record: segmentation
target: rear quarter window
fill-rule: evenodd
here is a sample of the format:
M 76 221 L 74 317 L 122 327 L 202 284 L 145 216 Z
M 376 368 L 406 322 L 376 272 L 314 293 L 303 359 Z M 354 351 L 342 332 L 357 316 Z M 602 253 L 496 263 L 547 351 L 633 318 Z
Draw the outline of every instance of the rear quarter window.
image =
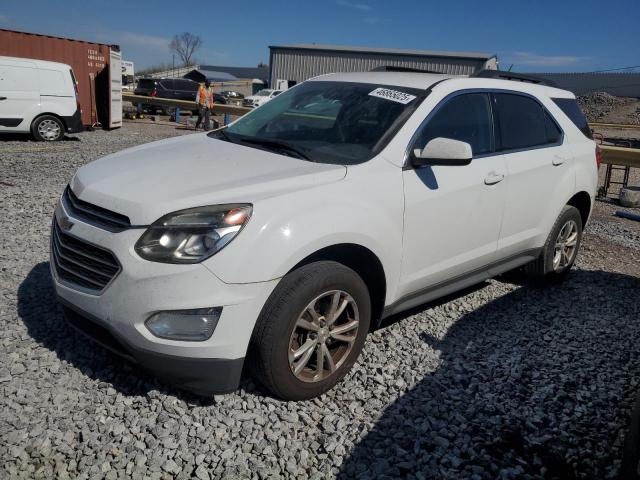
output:
M 592 133 L 590 129 L 586 118 L 575 99 L 565 98 L 552 98 L 554 102 L 563 112 L 588 139 L 593 139 Z

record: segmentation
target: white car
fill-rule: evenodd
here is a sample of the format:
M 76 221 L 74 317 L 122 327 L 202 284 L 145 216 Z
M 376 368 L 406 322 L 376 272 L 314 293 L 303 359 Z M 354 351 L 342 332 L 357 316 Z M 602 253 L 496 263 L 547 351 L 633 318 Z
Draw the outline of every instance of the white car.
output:
M 81 112 L 76 81 L 70 65 L 55 62 L 0 56 L 0 132 L 19 133 L 30 133 L 39 141 L 53 141 L 61 139 L 65 133 L 76 133 L 84 130 L 81 118 Z
M 110 349 L 182 387 L 201 394 L 230 391 L 237 387 L 244 367 L 277 396 L 287 399 L 309 399 L 333 387 L 349 370 L 358 357 L 368 332 L 383 318 L 521 266 L 537 281 L 553 283 L 564 278 L 575 260 L 596 193 L 598 152 L 585 120 L 571 92 L 536 84 L 494 78 L 458 77 L 421 73 L 366 72 L 324 75 L 300 84 L 225 128 L 206 134 L 194 134 L 138 146 L 103 158 L 78 169 L 56 207 L 51 246 L 51 269 L 57 293 L 72 324 Z
M 246 106 L 255 108 L 260 106 L 266 103 L 277 96 L 282 93 L 282 90 L 263 89 L 256 93 L 255 95 L 249 96 L 243 99 L 243 106 Z

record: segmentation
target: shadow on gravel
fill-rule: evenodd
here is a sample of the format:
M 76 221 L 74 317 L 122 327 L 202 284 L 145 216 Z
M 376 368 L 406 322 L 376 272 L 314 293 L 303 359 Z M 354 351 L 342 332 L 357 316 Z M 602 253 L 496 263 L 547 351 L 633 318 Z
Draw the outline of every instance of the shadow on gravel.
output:
M 120 393 L 127 396 L 135 396 L 144 395 L 153 390 L 176 396 L 192 405 L 210 405 L 214 402 L 212 398 L 201 397 L 173 388 L 132 365 L 93 342 L 74 330 L 65 320 L 61 307 L 56 300 L 49 270 L 49 262 L 43 262 L 33 268 L 18 289 L 18 314 L 26 326 L 31 337 L 44 347 L 56 353 L 57 357 L 71 364 L 90 378 L 107 383 Z
M 440 340 L 422 332 L 422 339 L 440 352 L 441 366 L 386 409 L 371 431 L 354 447 L 341 466 L 339 478 L 397 478 L 401 477 L 424 478 L 486 479 L 538 478 L 567 480 L 577 478 L 600 479 L 616 477 L 626 428 L 640 372 L 640 280 L 636 277 L 602 271 L 575 270 L 562 285 L 544 289 L 522 286 L 461 317 Z

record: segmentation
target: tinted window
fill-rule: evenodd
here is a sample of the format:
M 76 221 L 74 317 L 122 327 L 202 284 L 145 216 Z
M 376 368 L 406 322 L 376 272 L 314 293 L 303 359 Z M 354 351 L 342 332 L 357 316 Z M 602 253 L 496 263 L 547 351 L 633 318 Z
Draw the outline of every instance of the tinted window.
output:
M 438 137 L 442 137 L 466 142 L 470 144 L 474 155 L 487 153 L 492 150 L 491 146 L 492 130 L 488 95 L 480 93 L 476 94 L 466 94 L 457 96 L 449 100 L 440 108 L 435 113 L 425 126 L 419 135 L 416 146 L 418 148 L 422 148 L 431 140 Z
M 538 146 L 550 143 L 548 139 L 546 114 L 541 105 L 533 99 L 521 95 L 507 94 L 495 94 L 497 111 L 498 129 L 498 136 L 502 150 L 519 149 Z
M 138 88 L 143 89 L 151 89 L 155 88 L 155 82 L 154 80 L 146 79 L 140 79 L 138 83 Z
M 174 90 L 175 88 L 174 84 L 174 80 L 163 80 L 158 83 L 162 86 L 161 87 L 167 90 Z
M 194 91 L 194 92 L 198 90 L 199 85 L 195 82 L 188 80 L 174 80 L 174 88 L 179 90 Z
M 556 123 L 548 112 L 545 112 L 545 126 L 547 137 L 547 142 L 551 144 L 560 142 L 562 138 L 562 132 Z
M 591 139 L 593 138 L 592 133 L 588 125 L 586 118 L 575 99 L 561 98 L 552 99 L 558 106 L 570 119 L 584 135 Z

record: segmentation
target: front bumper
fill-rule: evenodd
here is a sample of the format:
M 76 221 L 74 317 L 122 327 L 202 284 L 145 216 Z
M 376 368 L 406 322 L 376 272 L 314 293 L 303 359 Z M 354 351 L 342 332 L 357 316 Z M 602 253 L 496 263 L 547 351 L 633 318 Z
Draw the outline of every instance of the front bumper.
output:
M 111 233 L 69 216 L 60 203 L 55 214 L 69 217 L 73 224 L 65 233 L 108 250 L 116 257 L 121 265 L 121 270 L 103 291 L 97 293 L 72 285 L 58 278 L 53 257 L 51 261 L 51 271 L 57 296 L 66 309 L 72 324 L 102 344 L 124 357 L 188 390 L 203 394 L 226 392 L 237 387 L 243 362 L 256 319 L 277 281 L 245 284 L 226 284 L 201 264 L 189 265 L 172 265 L 145 261 L 134 252 L 134 245 L 144 230 L 134 229 Z M 210 339 L 203 341 L 177 341 L 155 337 L 143 324 L 152 314 L 159 311 L 222 307 L 222 314 Z M 94 326 L 98 326 L 116 341 L 118 349 L 97 335 Z
M 92 340 L 119 356 L 137 365 L 143 369 L 183 389 L 202 395 L 207 395 L 232 392 L 238 388 L 242 373 L 244 358 L 232 359 L 204 358 L 191 358 L 164 354 L 140 348 L 131 344 L 108 324 L 79 309 L 59 296 L 58 299 L 63 306 L 65 317 L 72 327 Z

